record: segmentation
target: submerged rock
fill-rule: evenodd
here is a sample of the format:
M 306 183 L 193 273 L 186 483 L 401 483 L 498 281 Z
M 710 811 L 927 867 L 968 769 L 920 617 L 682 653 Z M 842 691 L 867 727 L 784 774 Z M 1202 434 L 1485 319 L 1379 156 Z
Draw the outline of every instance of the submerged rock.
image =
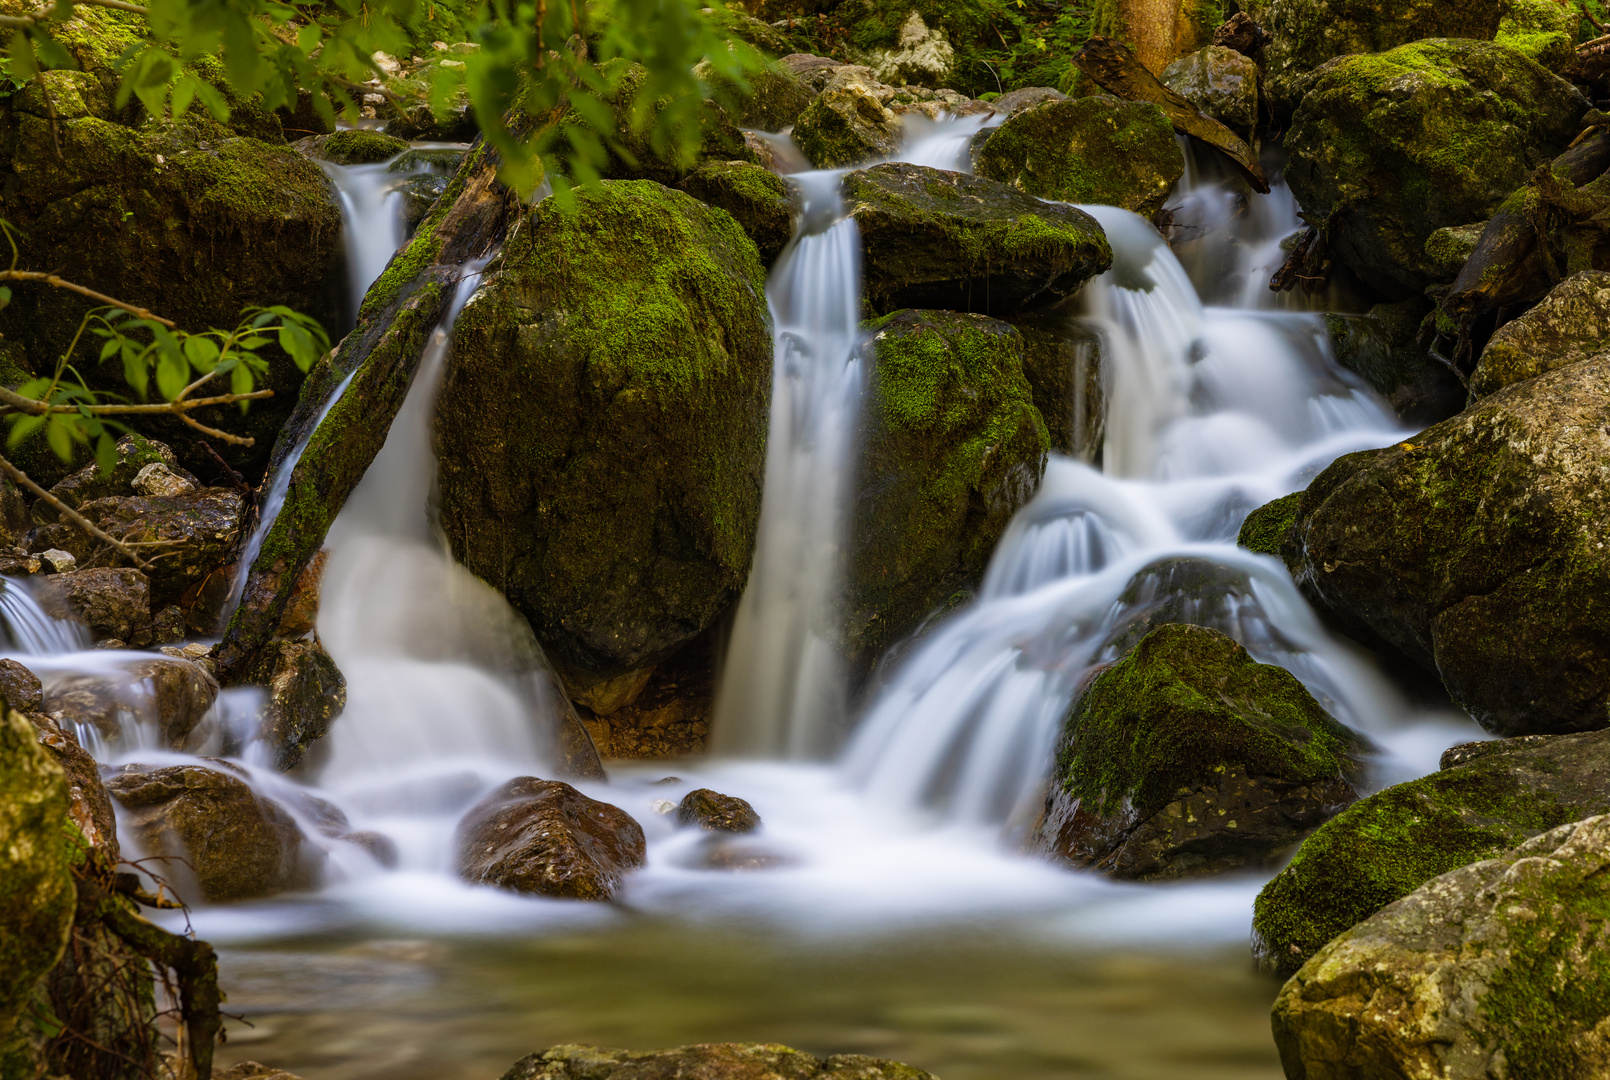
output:
M 544 201 L 519 223 L 454 329 L 454 348 L 436 413 L 444 528 L 456 558 L 506 594 L 572 684 L 584 687 L 654 665 L 705 630 L 738 595 L 747 575 L 758 521 L 770 393 L 771 339 L 762 268 L 754 247 L 729 217 L 686 195 L 647 182 L 608 182 L 578 194 L 578 211 L 561 211 Z
M 1075 865 L 1092 867 L 1124 880 L 1158 880 L 1223 872 L 1269 861 L 1358 797 L 1368 743 L 1333 719 L 1292 675 L 1279 667 L 1257 663 L 1231 638 L 1204 627 L 1172 623 L 1151 631 L 1122 659 L 1096 676 L 1071 710 L 1065 725 L 1040 838 L 1047 850 Z
M 852 1054 L 834 1055 L 824 1059 L 777 1044 L 709 1043 L 656 1051 L 627 1051 L 575 1044 L 562 1045 L 522 1058 L 500 1080 L 655 1080 L 686 1077 L 695 1080 L 936 1080 L 927 1072 L 901 1063 Z
M 1211 45 L 1172 62 L 1161 74 L 1160 83 L 1189 100 L 1204 114 L 1234 129 L 1246 131 L 1259 123 L 1261 71 L 1256 62 L 1236 50 L 1218 45 Z
M 936 308 L 999 314 L 1062 300 L 1111 265 L 1112 255 L 1103 231 L 1092 217 L 1073 207 L 1042 202 L 1000 182 L 916 165 L 892 163 L 850 173 L 844 179 L 844 199 L 862 234 L 865 289 L 872 309 L 886 313 L 903 307 Z
M 1341 57 L 1316 72 L 1284 142 L 1291 159 L 1285 175 L 1306 213 L 1328 221 L 1328 240 L 1337 257 L 1369 285 L 1392 300 L 1419 294 L 1440 272 L 1425 254 L 1427 240 L 1436 229 L 1486 219 L 1536 166 L 1547 162 L 1571 140 L 1588 102 L 1576 88 L 1514 50 L 1493 43 L 1469 40 L 1429 40 L 1401 46 L 1381 55 Z
M 287 811 L 276 802 L 255 794 L 229 763 L 207 759 L 216 768 L 191 765 L 160 767 L 125 765 L 110 777 L 106 787 L 122 809 L 120 819 L 146 855 L 162 861 L 161 872 L 170 879 L 192 877 L 204 900 L 219 903 L 260 898 L 315 884 L 321 852 L 308 843 Z
M 732 833 L 751 833 L 761 826 L 760 816 L 746 800 L 716 792 L 706 787 L 689 792 L 676 807 L 676 821 L 683 826 L 696 825 L 705 830 Z
M 794 216 L 799 210 L 796 193 L 780 176 L 759 165 L 742 161 L 706 162 L 676 186 L 705 204 L 726 211 L 755 243 L 764 264 L 771 265 L 792 237 Z
M 974 153 L 974 170 L 978 176 L 1003 182 L 1029 195 L 1058 202 L 1095 203 L 1120 206 L 1149 217 L 1159 211 L 1173 186 L 1183 173 L 1184 160 L 1168 117 L 1159 106 L 1104 95 L 1068 100 L 1049 101 L 1014 112 Z
M 1486 345 L 1470 378 L 1470 393 L 1478 398 L 1543 373 L 1610 353 L 1610 273 L 1595 270 L 1579 273 L 1558 284 L 1536 307 L 1498 329 Z
M 1386 789 L 1359 801 L 1307 838 L 1290 865 L 1264 887 L 1253 907 L 1254 952 L 1263 969 L 1287 975 L 1303 965 L 1334 937 L 1438 875 L 1489 858 L 1563 823 L 1610 811 L 1610 731 L 1472 744 L 1447 752 L 1443 771 Z
M 86 625 L 95 635 L 127 641 L 135 632 L 149 623 L 151 618 L 150 584 L 145 572 L 127 567 L 83 569 L 61 574 L 54 574 L 35 583 L 34 594 L 42 609 L 54 618 L 76 621 Z
M 566 783 L 522 776 L 503 785 L 466 814 L 456 832 L 459 877 L 473 884 L 492 885 L 512 891 L 586 900 L 606 900 L 614 898 L 626 872 L 641 865 L 646 854 L 645 837 L 639 824 L 618 807 L 590 799 Z
M 1426 299 L 1417 297 L 1398 302 L 1377 304 L 1361 315 L 1329 313 L 1323 316 L 1337 364 L 1357 374 L 1387 400 L 1404 423 L 1420 426 L 1436 423 L 1462 410 L 1468 393 L 1450 368 L 1429 356 L 1418 340 L 1421 323 L 1432 306 Z
M 886 107 L 873 88 L 873 81 L 865 68 L 841 68 L 794 124 L 793 137 L 798 148 L 813 165 L 820 169 L 852 167 L 893 155 L 898 148 L 902 129 L 898 118 Z
M 1585 1078 L 1603 1076 L 1610 1064 L 1605 1035 L 1610 993 L 1610 816 L 1598 816 L 1551 830 L 1501 855 L 1437 877 L 1328 944 L 1284 986 L 1273 1008 L 1273 1030 L 1287 1077 L 1297 1080 L 1372 1080 L 1377 1077 L 1477 1078 L 1491 1076 Z
M 907 635 L 956 592 L 977 584 L 1008 521 L 1034 494 L 1044 470 L 1050 441 L 1023 371 L 1023 337 L 1012 325 L 983 316 L 941 311 L 903 311 L 869 324 L 866 347 L 871 359 L 860 464 L 853 501 L 847 588 L 846 646 L 856 672 L 866 672 L 888 647 Z
M 264 696 L 259 712 L 259 733 L 271 750 L 274 765 L 283 772 L 297 766 L 314 742 L 323 737 L 347 704 L 346 681 L 327 651 L 316 641 L 273 641 L 260 653 L 249 680 L 263 686 Z
M 1400 653 L 1440 676 L 1452 699 L 1488 729 L 1503 735 L 1586 730 L 1610 725 L 1610 553 L 1605 550 L 1610 494 L 1601 477 L 1610 464 L 1610 437 L 1602 422 L 1610 401 L 1610 356 L 1564 367 L 1492 394 L 1457 416 L 1389 448 L 1344 455 L 1317 477 L 1302 495 L 1288 563 L 1302 591 L 1361 641 Z

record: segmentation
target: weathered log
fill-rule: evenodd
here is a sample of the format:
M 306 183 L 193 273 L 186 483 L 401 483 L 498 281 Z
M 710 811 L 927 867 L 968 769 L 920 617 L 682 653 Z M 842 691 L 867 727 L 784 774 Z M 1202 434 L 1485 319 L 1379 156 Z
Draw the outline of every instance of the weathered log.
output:
M 1150 102 L 1162 108 L 1176 131 L 1196 137 L 1224 154 L 1257 192 L 1268 193 L 1269 186 L 1253 148 L 1224 125 L 1206 116 L 1188 99 L 1162 85 L 1126 45 L 1108 38 L 1093 35 L 1073 58 L 1077 66 L 1104 89 L 1127 100 Z

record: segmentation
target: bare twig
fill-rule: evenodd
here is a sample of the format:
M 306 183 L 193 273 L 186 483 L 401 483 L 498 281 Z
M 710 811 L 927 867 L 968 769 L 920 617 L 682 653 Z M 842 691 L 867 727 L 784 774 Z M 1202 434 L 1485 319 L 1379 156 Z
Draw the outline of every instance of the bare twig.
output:
M 140 318 L 158 323 L 170 329 L 177 329 L 177 324 L 153 313 L 147 309 L 122 301 L 81 285 L 66 280 L 53 273 L 9 269 L 0 271 L 0 281 L 38 281 L 54 287 L 76 292 L 87 297 L 124 310 Z
M 212 406 L 232 404 L 241 401 L 263 399 L 274 396 L 271 389 L 258 390 L 245 394 L 227 394 L 191 400 L 178 400 L 154 404 L 127 405 L 123 404 L 101 405 L 53 405 L 23 396 L 0 385 L 0 404 L 15 410 L 36 415 L 56 413 L 88 413 L 92 415 L 170 414 L 182 417 L 191 410 Z
M 236 490 L 243 495 L 248 495 L 251 490 L 244 482 L 243 476 L 229 465 L 205 440 L 201 440 L 197 445 L 212 458 L 222 471 L 222 475 L 228 479 Z
M 217 438 L 234 445 L 252 447 L 255 443 L 254 437 L 242 437 L 202 424 L 185 413 L 178 414 L 181 421 L 192 428 L 204 434 Z
M 139 556 L 130 546 L 102 530 L 34 481 L 24 472 L 4 457 L 0 455 L 0 470 L 15 482 L 23 486 L 53 507 L 62 515 L 85 532 L 111 545 L 142 570 L 151 570 L 150 564 Z

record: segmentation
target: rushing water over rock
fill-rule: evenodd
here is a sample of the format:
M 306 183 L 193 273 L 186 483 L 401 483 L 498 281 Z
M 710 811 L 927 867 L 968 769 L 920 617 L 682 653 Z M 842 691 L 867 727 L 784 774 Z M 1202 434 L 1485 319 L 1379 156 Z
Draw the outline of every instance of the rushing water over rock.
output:
M 83 625 L 54 619 L 44 611 L 23 582 L 17 579 L 0 579 L 0 619 L 4 625 L 5 638 L 10 647 L 25 655 L 50 655 L 83 649 L 89 644 L 88 635 Z

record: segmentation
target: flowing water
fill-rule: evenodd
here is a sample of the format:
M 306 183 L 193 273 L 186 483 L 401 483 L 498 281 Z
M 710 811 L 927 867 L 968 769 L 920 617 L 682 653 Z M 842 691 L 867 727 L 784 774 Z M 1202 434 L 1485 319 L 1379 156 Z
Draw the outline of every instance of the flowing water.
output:
M 273 774 L 250 741 L 255 691 L 229 690 L 204 726 L 204 752 L 233 754 L 256 788 L 301 815 L 311 792 L 398 843 L 399 866 L 388 870 L 355 845 L 330 839 L 319 891 L 193 912 L 196 931 L 223 947 L 225 988 L 258 1027 L 235 1024 L 223 1059 L 261 1058 L 315 1079 L 494 1076 L 518 1055 L 558 1042 L 588 1040 L 642 1047 L 715 1039 L 782 1039 L 821 1052 L 854 1050 L 903 1058 L 954 1080 L 1024 1077 L 1272 1078 L 1279 1076 L 1266 1022 L 1275 985 L 1251 974 L 1244 945 L 1259 874 L 1162 887 L 1118 884 L 1023 854 L 1021 844 L 1043 802 L 1052 741 L 1085 671 L 1115 657 L 1155 622 L 1184 620 L 1217 627 L 1298 676 L 1338 716 L 1376 740 L 1381 784 L 1434 768 L 1438 751 L 1476 731 L 1456 718 L 1415 715 L 1361 654 L 1327 635 L 1278 563 L 1233 546 L 1247 511 L 1304 484 L 1336 455 L 1402 437 L 1387 407 L 1331 363 L 1322 324 L 1251 287 L 1297 218 L 1285 190 L 1243 214 L 1219 214 L 1235 193 L 1198 175 L 1176 198 L 1233 239 L 1246 281 L 1227 287 L 1220 262 L 1181 263 L 1148 223 L 1124 211 L 1091 206 L 1115 249 L 1114 269 L 1085 288 L 1077 317 L 1100 333 L 1108 414 L 1101 469 L 1053 455 L 1040 491 L 1009 525 L 975 602 L 931 629 L 878 677 L 862 710 L 852 716 L 830 641 L 842 573 L 845 489 L 853 472 L 864 361 L 857 348 L 859 242 L 832 173 L 797 174 L 806 212 L 768 287 L 778 346 L 764 506 L 751 584 L 737 613 L 710 758 L 610 764 L 611 781 L 576 785 L 638 818 L 648 838 L 648 861 L 610 906 L 537 899 L 464 885 L 452 874 L 454 826 L 465 808 L 512 775 L 553 775 L 540 735 L 565 705 L 532 634 L 501 596 L 451 561 L 433 520 L 432 408 L 457 311 L 474 302 L 480 267 L 469 266 L 378 457 L 330 531 L 318 633 L 348 679 L 349 706 L 294 778 Z M 25 591 L 8 584 L 0 601 L 14 650 L 48 681 L 130 669 L 139 654 L 82 652 L 79 640 L 58 639 Z M 721 838 L 675 828 L 668 809 L 700 785 L 749 799 L 766 823 L 754 836 Z M 138 709 L 130 708 L 120 737 L 90 739 L 101 761 L 169 762 Z M 903 154 L 921 163 L 959 165 L 978 120 L 934 127 Z M 738 873 L 710 868 L 736 855 L 771 868 Z

